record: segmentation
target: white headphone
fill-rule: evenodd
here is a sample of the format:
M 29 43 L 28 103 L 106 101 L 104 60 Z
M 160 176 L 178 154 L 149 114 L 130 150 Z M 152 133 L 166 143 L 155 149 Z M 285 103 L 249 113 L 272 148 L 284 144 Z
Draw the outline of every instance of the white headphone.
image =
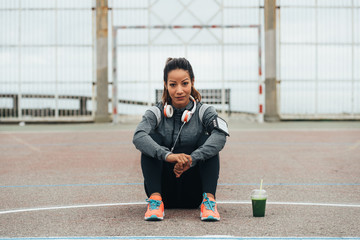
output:
M 184 124 L 185 123 L 189 122 L 192 115 L 196 110 L 196 101 L 190 94 L 190 98 L 194 103 L 194 105 L 191 111 L 187 110 L 184 111 L 182 115 L 181 120 Z M 165 117 L 170 118 L 173 116 L 173 108 L 172 106 L 165 103 L 164 108 L 164 113 Z

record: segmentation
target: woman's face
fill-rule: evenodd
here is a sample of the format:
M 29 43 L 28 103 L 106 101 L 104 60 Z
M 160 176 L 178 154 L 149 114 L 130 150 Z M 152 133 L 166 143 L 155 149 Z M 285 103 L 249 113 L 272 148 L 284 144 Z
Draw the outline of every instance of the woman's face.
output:
M 172 100 L 172 105 L 176 108 L 184 108 L 189 103 L 190 99 L 191 90 L 193 82 L 190 78 L 189 73 L 186 71 L 182 69 L 177 69 L 170 71 L 168 74 L 168 79 L 166 87 Z

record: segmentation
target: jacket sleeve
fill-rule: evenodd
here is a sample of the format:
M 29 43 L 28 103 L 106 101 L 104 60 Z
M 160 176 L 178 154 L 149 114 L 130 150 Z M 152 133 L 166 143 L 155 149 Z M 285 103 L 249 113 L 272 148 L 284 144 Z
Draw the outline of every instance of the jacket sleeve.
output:
M 167 156 L 172 152 L 166 147 L 159 145 L 150 135 L 155 129 L 157 125 L 157 120 L 155 115 L 151 110 L 147 110 L 143 116 L 141 121 L 138 125 L 135 131 L 133 138 L 133 143 L 137 149 L 141 151 L 142 153 L 154 158 L 161 160 L 165 160 Z
M 195 166 L 198 161 L 203 161 L 212 157 L 219 153 L 223 148 L 226 142 L 226 134 L 214 128 L 211 132 L 209 137 L 207 139 L 201 146 L 191 153 L 192 160 L 193 162 L 192 166 Z M 207 129 L 210 124 L 211 124 L 213 119 L 217 117 L 217 115 L 216 111 L 214 107 L 210 107 L 205 111 L 202 122 Z

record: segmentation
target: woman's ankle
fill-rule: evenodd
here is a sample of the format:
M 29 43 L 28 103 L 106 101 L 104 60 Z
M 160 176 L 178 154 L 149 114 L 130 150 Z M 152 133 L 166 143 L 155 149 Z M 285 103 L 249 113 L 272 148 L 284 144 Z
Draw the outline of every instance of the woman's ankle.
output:
M 215 200 L 215 196 L 211 193 L 206 193 L 207 197 L 211 199 Z
M 160 193 L 156 192 L 154 193 L 152 193 L 149 198 L 154 199 L 161 200 L 162 198 Z

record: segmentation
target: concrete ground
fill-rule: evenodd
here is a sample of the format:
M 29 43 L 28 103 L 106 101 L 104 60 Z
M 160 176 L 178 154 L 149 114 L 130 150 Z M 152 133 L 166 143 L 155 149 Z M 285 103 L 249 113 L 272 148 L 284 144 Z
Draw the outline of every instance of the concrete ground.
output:
M 136 123 L 102 124 L 27 124 L 22 127 L 15 125 L 0 124 L 0 240 L 9 239 L 212 239 L 250 239 L 283 238 L 330 239 L 337 238 L 360 239 L 360 122 L 353 121 L 283 122 L 261 124 L 234 119 L 229 119 L 230 136 L 225 147 L 220 153 L 221 167 L 217 197 L 221 222 L 200 222 L 199 209 L 168 209 L 163 222 L 146 222 L 142 219 L 146 208 L 139 154 L 131 142 Z M 253 218 L 249 196 L 252 190 L 259 187 L 260 179 L 264 179 L 264 188 L 269 194 L 265 218 Z

